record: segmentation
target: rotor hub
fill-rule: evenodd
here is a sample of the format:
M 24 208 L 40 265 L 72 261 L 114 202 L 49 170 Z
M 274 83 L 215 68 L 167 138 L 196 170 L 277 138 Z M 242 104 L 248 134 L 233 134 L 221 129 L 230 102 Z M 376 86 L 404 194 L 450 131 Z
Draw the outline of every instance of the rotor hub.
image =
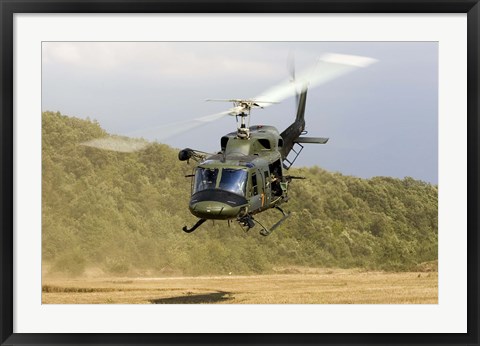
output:
M 250 137 L 250 133 L 249 128 L 245 127 L 241 127 L 237 129 L 237 137 L 241 139 L 248 139 Z
M 248 139 L 250 136 L 249 126 L 250 120 L 250 108 L 247 108 L 246 110 L 236 116 L 237 124 L 237 137 L 240 139 Z M 248 122 L 248 127 L 246 123 L 246 122 Z

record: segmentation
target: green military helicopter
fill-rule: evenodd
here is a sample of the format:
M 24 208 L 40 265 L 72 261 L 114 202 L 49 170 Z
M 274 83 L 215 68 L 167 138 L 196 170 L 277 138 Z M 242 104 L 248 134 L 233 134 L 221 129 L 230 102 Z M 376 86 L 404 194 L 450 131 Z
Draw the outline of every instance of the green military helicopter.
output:
M 290 216 L 279 207 L 288 200 L 288 186 L 292 179 L 302 178 L 288 175 L 284 173 L 293 163 L 300 153 L 303 147 L 302 143 L 326 143 L 329 138 L 304 137 L 305 123 L 304 117 L 307 92 L 306 87 L 299 96 L 299 101 L 296 119 L 286 130 L 281 133 L 273 126 L 256 125 L 247 127 L 249 121 L 251 109 L 260 106 L 258 101 L 234 99 L 229 101 L 233 102 L 235 110 L 239 110 L 236 115 L 237 121 L 237 131 L 229 133 L 221 138 L 221 151 L 213 155 L 206 155 L 188 148 L 179 151 L 179 160 L 187 161 L 193 158 L 198 163 L 194 169 L 192 188 L 192 194 L 189 205 L 190 212 L 199 218 L 196 224 L 191 228 L 184 227 L 183 231 L 189 233 L 194 231 L 208 219 L 219 220 L 235 220 L 246 230 L 252 228 L 258 221 L 254 219 L 254 215 L 272 208 L 279 210 L 283 216 L 277 223 L 270 228 L 262 227 L 260 234 L 267 236 L 284 221 Z M 289 160 L 288 154 L 295 149 L 295 156 Z
M 260 125 L 249 126 L 251 110 L 275 103 L 286 95 L 287 88 L 281 86 L 254 99 L 242 99 L 220 100 L 232 102 L 234 107 L 227 113 L 235 116 L 237 121 L 237 131 L 229 133 L 221 138 L 221 150 L 217 154 L 209 155 L 187 148 L 179 151 L 179 159 L 183 161 L 195 159 L 197 164 L 192 175 L 192 193 L 189 205 L 190 212 L 199 219 L 193 227 L 183 227 L 183 231 L 189 233 L 194 231 L 207 220 L 235 220 L 247 231 L 258 223 L 262 228 L 259 234 L 267 236 L 290 216 L 279 206 L 288 201 L 289 183 L 294 179 L 304 178 L 285 174 L 295 161 L 306 143 L 326 144 L 329 138 L 319 137 L 305 137 L 305 114 L 307 95 L 309 85 L 322 83 L 341 75 L 357 67 L 364 67 L 374 62 L 371 58 L 333 54 L 328 54 L 320 58 L 318 62 L 324 66 L 317 75 L 313 70 L 304 75 L 298 82 L 292 67 L 291 71 L 292 83 L 296 88 L 301 87 L 300 92 L 296 93 L 297 101 L 297 108 L 295 121 L 281 133 L 275 127 Z M 254 219 L 254 215 L 269 209 L 277 209 L 283 215 L 273 226 L 267 228 Z M 310 73 L 310 79 L 303 78 Z M 314 70 L 319 69 L 316 65 Z
M 328 53 L 321 56 L 313 67 L 296 77 L 292 60 L 290 60 L 290 79 L 268 90 L 257 97 L 250 99 L 210 100 L 206 101 L 227 101 L 233 103 L 233 108 L 226 111 L 170 126 L 169 136 L 204 125 L 228 115 L 235 116 L 237 123 L 237 130 L 221 137 L 219 153 L 211 154 L 187 148 L 180 151 L 178 156 L 181 161 L 195 160 L 196 164 L 191 175 L 186 176 L 192 178 L 192 188 L 189 206 L 190 212 L 199 219 L 191 228 L 184 226 L 183 231 L 189 233 L 193 232 L 207 220 L 227 220 L 229 224 L 234 220 L 247 232 L 258 223 L 261 227 L 260 235 L 267 236 L 290 216 L 280 206 L 289 200 L 288 191 L 291 180 L 304 178 L 285 174 L 295 161 L 306 143 L 326 144 L 329 138 L 319 137 L 306 137 L 305 124 L 305 112 L 308 88 L 322 84 L 356 69 L 368 66 L 377 60 L 358 56 Z M 295 94 L 297 103 L 296 116 L 294 122 L 281 133 L 273 126 L 259 125 L 250 126 L 251 109 L 267 107 Z M 120 151 L 135 151 L 141 149 L 149 143 L 142 141 L 132 141 L 123 137 L 112 137 L 93 140 L 83 144 L 104 149 Z M 269 209 L 276 209 L 283 215 L 273 226 L 266 228 L 253 216 Z

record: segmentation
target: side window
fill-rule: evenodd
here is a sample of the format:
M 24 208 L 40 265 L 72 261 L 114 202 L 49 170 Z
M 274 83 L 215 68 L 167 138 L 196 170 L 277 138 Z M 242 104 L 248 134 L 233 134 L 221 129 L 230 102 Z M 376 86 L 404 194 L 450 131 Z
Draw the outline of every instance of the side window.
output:
M 253 173 L 252 176 L 252 181 L 253 195 L 258 195 L 258 191 L 257 180 L 256 173 Z

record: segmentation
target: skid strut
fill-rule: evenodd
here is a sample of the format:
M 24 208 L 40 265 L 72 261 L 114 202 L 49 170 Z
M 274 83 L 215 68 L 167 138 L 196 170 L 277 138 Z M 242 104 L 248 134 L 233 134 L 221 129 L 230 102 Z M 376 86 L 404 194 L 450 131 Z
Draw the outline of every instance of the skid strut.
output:
M 183 231 L 187 233 L 190 233 L 194 231 L 206 221 L 206 219 L 199 219 L 195 225 L 192 228 L 188 229 L 187 226 L 185 226 L 183 227 Z
M 282 213 L 283 217 L 277 222 L 269 229 L 268 229 L 264 227 L 260 231 L 259 233 L 263 236 L 267 236 L 269 235 L 286 220 L 291 215 L 290 213 L 286 214 L 280 207 L 276 206 L 275 209 L 277 209 Z

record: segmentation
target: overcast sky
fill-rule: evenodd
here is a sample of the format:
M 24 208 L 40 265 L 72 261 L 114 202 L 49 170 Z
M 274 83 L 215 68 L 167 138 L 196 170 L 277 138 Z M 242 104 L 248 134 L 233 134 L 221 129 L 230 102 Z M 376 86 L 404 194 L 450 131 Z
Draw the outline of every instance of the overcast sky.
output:
M 411 177 L 437 184 L 438 177 L 438 44 L 434 42 L 203 42 L 116 42 L 45 42 L 42 47 L 42 110 L 59 111 L 64 114 L 84 118 L 96 119 L 108 133 L 153 139 L 161 137 L 164 125 L 220 112 L 232 107 L 229 103 L 205 102 L 206 99 L 251 98 L 289 77 L 287 66 L 287 56 L 294 52 L 297 72 L 312 65 L 319 56 L 325 53 L 336 53 L 358 55 L 378 59 L 375 64 L 357 70 L 309 90 L 305 118 L 309 136 L 329 137 L 330 141 L 325 145 L 307 144 L 294 166 L 319 166 L 330 171 L 367 178 L 375 176 Z M 219 151 L 221 135 L 236 130 L 234 118 L 227 117 L 206 126 L 162 141 L 177 148 L 188 147 L 209 152 Z M 295 103 L 292 97 L 279 104 L 253 111 L 251 123 L 276 126 L 281 133 L 295 118 Z

